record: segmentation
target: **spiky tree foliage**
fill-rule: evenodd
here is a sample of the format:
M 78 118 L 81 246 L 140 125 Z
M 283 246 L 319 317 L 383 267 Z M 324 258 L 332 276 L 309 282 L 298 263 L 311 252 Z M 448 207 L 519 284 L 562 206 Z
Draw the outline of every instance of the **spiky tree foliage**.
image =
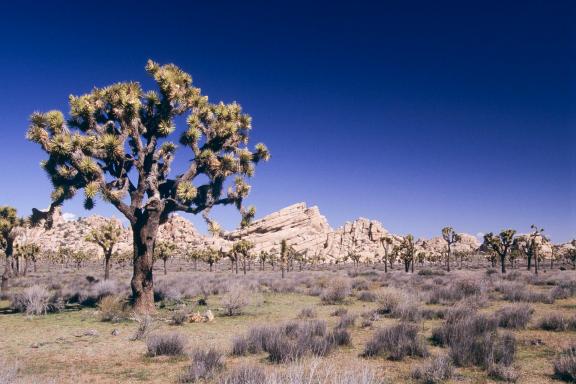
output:
M 276 248 L 272 248 L 269 252 L 267 258 L 269 264 L 270 264 L 273 271 L 275 270 L 275 266 L 278 259 L 278 251 Z
M 563 256 L 566 261 L 571 264 L 573 269 L 576 270 L 576 239 L 571 241 L 572 248 L 567 249 L 564 253 Z
M 196 246 L 188 245 L 184 250 L 184 256 L 185 260 L 189 262 L 192 261 L 193 265 L 194 271 L 197 271 L 198 267 L 198 261 L 203 259 L 202 258 L 202 250 L 197 248 Z
M 76 250 L 69 248 L 65 248 L 65 251 L 64 251 L 67 256 L 68 260 L 72 262 L 78 270 L 82 267 L 82 263 L 89 260 L 90 259 L 90 255 L 84 251 L 82 250 Z
M 121 238 L 122 234 L 122 228 L 113 220 L 108 220 L 97 228 L 92 229 L 86 237 L 86 241 L 88 241 L 97 244 L 102 249 L 105 263 L 105 267 L 104 280 L 108 280 L 110 273 L 110 260 L 114 252 L 114 248 Z
M 164 275 L 167 275 L 167 262 L 173 255 L 176 250 L 176 244 L 170 241 L 157 241 L 155 245 L 154 252 L 154 259 L 159 259 L 163 261 L 163 265 Z
M 25 265 L 23 271 L 23 275 L 26 275 L 30 262 L 34 263 L 33 264 L 33 271 L 37 273 L 37 258 L 40 252 L 40 246 L 33 242 L 29 241 L 22 244 L 19 244 L 16 248 L 17 253 L 22 257 L 23 257 L 25 261 Z
M 489 249 L 496 253 L 499 256 L 501 265 L 501 272 L 506 274 L 506 269 L 505 262 L 509 252 L 513 244 L 516 231 L 512 229 L 506 229 L 508 230 L 503 230 L 497 235 L 491 232 L 485 235 L 484 236 L 484 245 Z
M 349 251 L 347 255 L 347 259 L 352 261 L 355 268 L 357 268 L 360 262 L 361 256 L 360 254 L 354 251 Z
M 447 259 L 446 261 L 447 271 L 450 272 L 450 268 L 451 250 L 452 245 L 457 242 L 460 241 L 460 236 L 454 231 L 452 227 L 444 227 L 442 230 L 442 238 L 446 241 L 447 245 Z
M 252 259 L 253 255 L 251 251 L 254 247 L 254 244 L 247 240 L 242 239 L 238 241 L 233 244 L 232 251 L 236 256 L 236 264 L 240 260 L 242 260 L 243 270 L 243 274 L 246 275 L 247 265 L 250 261 Z
M 260 265 L 260 270 L 263 271 L 264 271 L 266 262 L 269 260 L 269 252 L 265 251 L 266 250 L 261 250 L 258 256 L 258 258 Z
M 2 278 L 0 289 L 4 291 L 8 289 L 8 282 L 14 273 L 13 267 L 14 247 L 14 243 L 20 231 L 20 229 L 24 223 L 17 215 L 17 211 L 15 208 L 8 206 L 0 206 L 0 245 L 5 255 L 5 269 Z
M 33 114 L 27 136 L 32 141 L 38 143 L 49 156 L 43 165 L 53 184 L 52 206 L 58 206 L 84 189 L 86 209 L 93 208 L 97 196 L 114 205 L 129 221 L 133 231 L 134 255 L 134 269 L 131 285 L 135 311 L 140 312 L 153 311 L 153 252 L 159 225 L 166 221 L 171 212 L 180 211 L 195 214 L 202 213 L 206 219 L 211 208 L 217 205 L 234 205 L 242 214 L 244 223 L 254 214 L 252 209 L 244 209 L 242 203 L 251 188 L 245 180 L 254 174 L 255 164 L 270 157 L 264 144 L 257 144 L 253 152 L 247 147 L 251 122 L 250 116 L 244 113 L 239 104 L 210 103 L 192 83 L 192 77 L 173 64 L 161 65 L 149 60 L 145 69 L 156 83 L 159 90 L 145 92 L 137 82 L 118 83 L 104 88 L 96 88 L 88 94 L 70 97 L 70 114 L 67 120 L 60 111 Z M 189 165 L 183 173 L 171 177 L 170 167 L 178 146 L 170 139 L 176 132 L 176 120 L 181 116 L 185 118 L 186 126 L 179 138 L 181 148 L 188 150 Z
M 401 243 L 398 247 L 396 252 L 404 264 L 405 268 L 405 272 L 410 272 L 410 266 L 412 266 L 412 272 L 415 270 L 413 265 L 416 254 L 416 250 L 413 235 L 409 234 L 403 238 Z
M 388 271 L 388 263 L 390 264 L 390 268 L 392 268 L 392 252 L 393 240 L 390 236 L 386 235 L 380 238 L 380 242 L 382 246 L 384 251 L 384 255 L 382 259 L 385 269 L 385 273 L 389 272 Z
M 209 271 L 212 272 L 213 270 L 213 265 L 219 261 L 222 258 L 223 254 L 222 250 L 217 250 L 213 248 L 209 247 L 206 247 L 205 249 L 201 251 L 201 259 L 209 265 Z

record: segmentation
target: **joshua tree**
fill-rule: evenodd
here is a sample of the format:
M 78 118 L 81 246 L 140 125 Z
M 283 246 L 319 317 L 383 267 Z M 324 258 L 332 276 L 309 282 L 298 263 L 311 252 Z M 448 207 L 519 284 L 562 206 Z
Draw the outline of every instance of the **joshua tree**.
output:
M 23 220 L 17 217 L 17 209 L 7 206 L 0 206 L 0 246 L 4 252 L 6 260 L 5 269 L 2 278 L 0 289 L 3 291 L 7 290 L 9 280 L 14 274 L 13 268 L 14 246 L 14 242 L 20 231 L 20 228 L 23 224 Z
M 64 248 L 67 255 L 67 259 L 73 262 L 75 266 L 78 270 L 82 267 L 82 263 L 90 259 L 90 257 L 87 253 L 82 250 L 74 250 L 70 248 Z
M 386 235 L 382 237 L 381 236 L 380 241 L 384 250 L 384 254 L 383 261 L 385 269 L 385 273 L 389 272 L 388 271 L 388 267 L 387 264 L 390 263 L 390 267 L 392 268 L 392 261 L 391 259 L 392 255 L 391 248 L 389 248 L 393 245 L 393 241 L 391 237 L 387 235 Z
M 264 272 L 266 261 L 270 260 L 269 259 L 269 252 L 265 251 L 266 250 L 261 250 L 258 257 L 260 265 L 260 270 Z
M 360 262 L 361 255 L 358 253 L 354 251 L 349 251 L 347 255 L 347 258 L 351 260 L 352 260 L 354 267 L 357 268 Z
M 576 239 L 571 241 L 572 248 L 568 249 L 563 255 L 567 262 L 571 264 L 573 269 L 576 270 Z
M 278 251 L 276 248 L 272 248 L 269 252 L 267 259 L 271 266 L 273 271 L 275 270 L 275 265 L 278 258 Z
M 547 239 L 541 234 L 544 232 L 544 228 L 539 228 L 533 224 L 531 226 L 532 231 L 529 236 L 529 240 L 530 248 L 532 249 L 532 253 L 534 258 L 535 270 L 535 274 L 538 274 L 539 266 L 539 252 L 542 246 L 542 243 Z
M 405 236 L 400 245 L 397 249 L 397 253 L 400 257 L 400 258 L 404 263 L 405 268 L 405 272 L 410 272 L 410 266 L 412 266 L 412 272 L 415 270 L 413 265 L 415 256 L 415 247 L 413 235 L 409 234 Z
M 108 220 L 99 227 L 91 230 L 91 232 L 87 235 L 86 240 L 96 244 L 101 248 L 103 252 L 105 265 L 104 280 L 108 280 L 110 273 L 110 260 L 114 252 L 114 248 L 121 238 L 122 233 L 122 229 L 114 220 Z
M 188 245 L 190 246 L 187 246 L 184 252 L 184 256 L 185 258 L 188 262 L 192 261 L 193 265 L 194 271 L 197 271 L 197 267 L 199 259 L 200 260 L 202 260 L 203 255 L 203 251 L 199 250 L 196 247 Z
M 163 261 L 163 265 L 164 275 L 167 275 L 167 261 L 172 257 L 174 252 L 176 249 L 176 245 L 169 241 L 157 241 L 155 245 L 154 252 L 154 259 L 160 259 Z
M 166 221 L 172 212 L 179 211 L 195 214 L 202 213 L 207 220 L 210 208 L 219 205 L 234 205 L 241 211 L 243 224 L 254 216 L 254 209 L 244 209 L 242 203 L 251 188 L 244 179 L 253 175 L 256 163 L 269 158 L 269 152 L 263 144 L 257 144 L 254 153 L 247 147 L 252 118 L 243 112 L 239 104 L 210 103 L 192 83 L 192 77 L 172 64 L 161 65 L 149 60 L 145 69 L 158 85 L 158 91 L 144 92 L 138 82 L 117 83 L 103 88 L 96 88 L 86 95 L 70 97 L 70 115 L 67 120 L 60 111 L 33 114 L 27 135 L 28 139 L 39 144 L 50 156 L 42 165 L 54 185 L 51 210 L 83 189 L 85 194 L 85 209 L 91 209 L 98 195 L 116 207 L 127 219 L 132 227 L 134 250 L 134 269 L 131 284 L 135 312 L 154 312 L 153 289 L 153 253 L 159 226 Z M 190 152 L 185 156 L 191 158 L 186 171 L 171 177 L 170 168 L 177 149 L 176 143 L 168 140 L 176 130 L 176 122 L 186 118 L 186 127 L 179 140 L 182 147 Z M 226 181 L 235 176 L 233 184 L 225 190 Z
M 442 230 L 442 236 L 445 241 L 446 241 L 447 245 L 447 271 L 450 272 L 451 247 L 452 245 L 453 244 L 460 241 L 460 236 L 454 231 L 452 227 L 444 227 Z
M 288 262 L 288 258 L 289 248 L 285 239 L 284 238 L 281 242 L 280 262 L 281 264 L 281 277 L 285 279 L 285 275 Z
M 501 272 L 506 274 L 506 268 L 505 264 L 506 258 L 513 244 L 516 231 L 512 229 L 502 230 L 499 235 L 495 235 L 491 232 L 484 236 L 484 243 L 486 247 L 494 252 L 499 256 L 501 265 Z
M 206 249 L 201 252 L 201 259 L 209 265 L 209 271 L 212 272 L 213 270 L 213 265 L 217 262 L 219 261 L 222 256 L 223 252 L 217 250 L 210 247 L 207 247 Z
M 243 274 L 246 275 L 247 263 L 251 260 L 252 256 L 251 250 L 254 248 L 254 244 L 246 240 L 241 240 L 233 244 L 232 253 L 236 254 L 236 264 L 241 257 L 243 268 Z
M 33 264 L 33 271 L 37 273 L 37 257 L 40 252 L 40 248 L 39 245 L 33 242 L 27 242 L 17 246 L 17 253 L 23 257 L 25 261 L 25 267 L 24 265 L 23 275 L 26 275 L 29 265 L 31 261 Z

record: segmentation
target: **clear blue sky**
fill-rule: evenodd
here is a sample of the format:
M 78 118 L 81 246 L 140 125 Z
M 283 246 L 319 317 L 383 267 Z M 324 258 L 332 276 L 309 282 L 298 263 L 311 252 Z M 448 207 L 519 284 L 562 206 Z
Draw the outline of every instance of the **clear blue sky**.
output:
M 148 57 L 163 63 L 174 62 L 193 75 L 194 81 L 213 101 L 239 101 L 254 120 L 253 140 L 267 143 L 273 159 L 257 169 L 249 202 L 258 206 L 258 217 L 298 201 L 318 206 L 334 228 L 359 216 L 380 220 L 391 232 L 435 236 L 445 224 L 473 234 L 510 227 L 526 232 L 532 222 L 544 227 L 556 242 L 576 237 L 575 40 L 575 4 L 570 1 L 356 1 L 346 4 L 288 1 L 146 2 L 48 2 L 24 1 L 1 5 L 0 14 L 0 204 L 15 205 L 23 214 L 49 203 L 49 182 L 37 164 L 45 157 L 38 147 L 24 139 L 29 114 L 34 110 L 67 109 L 67 97 L 118 81 L 137 80 L 151 87 L 143 68 Z M 240 221 L 231 208 L 214 212 L 228 230 Z M 80 198 L 67 202 L 63 210 L 79 215 L 86 215 Z M 95 213 L 112 214 L 115 210 L 99 201 Z M 185 162 L 188 155 L 180 153 L 179 162 Z

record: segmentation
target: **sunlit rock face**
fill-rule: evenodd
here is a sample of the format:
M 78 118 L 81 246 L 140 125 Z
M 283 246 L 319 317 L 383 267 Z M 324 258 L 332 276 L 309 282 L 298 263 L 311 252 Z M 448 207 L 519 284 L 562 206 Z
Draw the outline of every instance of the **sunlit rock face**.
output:
M 379 221 L 361 218 L 348 222 L 336 229 L 332 228 L 317 206 L 308 207 L 302 202 L 281 209 L 251 223 L 248 227 L 224 233 L 220 236 L 207 236 L 200 233 L 191 222 L 179 215 L 173 215 L 159 229 L 158 239 L 175 243 L 179 254 L 183 254 L 189 249 L 208 246 L 225 251 L 230 249 L 234 241 L 245 239 L 255 244 L 254 252 L 266 251 L 279 252 L 282 240 L 286 240 L 288 244 L 312 261 L 333 263 L 350 261 L 349 254 L 354 253 L 360 256 L 362 262 L 379 261 L 385 252 L 379 239 L 386 235 L 393 240 L 390 248 L 401 243 L 404 237 L 389 232 Z M 102 252 L 98 246 L 85 240 L 87 233 L 101 225 L 109 218 L 94 216 L 72 220 L 65 220 L 58 208 L 53 215 L 54 226 L 48 230 L 40 226 L 26 230 L 19 241 L 33 241 L 38 243 L 44 251 L 57 252 L 60 247 L 72 247 L 100 257 Z M 446 251 L 446 243 L 440 236 L 429 239 L 416 239 L 416 249 L 440 254 Z M 453 246 L 454 251 L 470 252 L 476 250 L 480 245 L 477 237 L 467 234 L 461 234 L 461 241 Z M 119 252 L 130 252 L 132 248 L 132 234 L 129 228 L 124 227 L 122 237 L 115 249 Z M 119 220 L 111 218 L 120 224 Z

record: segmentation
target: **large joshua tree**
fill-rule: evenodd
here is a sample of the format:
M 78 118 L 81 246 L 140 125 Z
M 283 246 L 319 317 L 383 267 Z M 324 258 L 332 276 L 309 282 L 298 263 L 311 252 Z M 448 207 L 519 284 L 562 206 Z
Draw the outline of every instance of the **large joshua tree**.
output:
M 500 232 L 500 234 L 496 235 L 491 232 L 484 236 L 484 243 L 485 247 L 494 252 L 499 256 L 501 265 L 501 272 L 506 274 L 506 268 L 505 264 L 506 258 L 513 245 L 514 241 L 514 236 L 516 231 L 512 229 L 508 229 Z
M 97 228 L 92 229 L 86 237 L 87 241 L 95 243 L 101 248 L 103 252 L 105 265 L 104 280 L 108 280 L 110 273 L 110 260 L 113 254 L 115 245 L 120 241 L 122 233 L 122 227 L 112 220 L 109 220 Z
M 0 245 L 5 255 L 5 269 L 1 279 L 1 284 L 0 289 L 3 291 L 7 290 L 9 280 L 14 274 L 13 262 L 14 254 L 14 243 L 20 231 L 19 230 L 23 224 L 23 220 L 17 216 L 17 211 L 15 208 L 8 206 L 0 206 Z
M 210 103 L 192 83 L 192 77 L 173 64 L 161 65 L 149 60 L 145 70 L 156 82 L 158 90 L 145 92 L 137 82 L 118 83 L 104 88 L 96 88 L 88 94 L 69 97 L 70 113 L 68 121 L 60 111 L 32 114 L 27 138 L 40 145 L 49 156 L 43 165 L 54 186 L 51 207 L 59 206 L 83 188 L 85 196 L 85 209 L 91 209 L 98 195 L 116 207 L 128 220 L 133 230 L 134 267 L 131 285 L 135 312 L 149 312 L 154 310 L 153 295 L 153 256 L 158 228 L 175 210 L 195 214 L 202 213 L 206 219 L 211 208 L 218 205 L 235 205 L 242 215 L 244 223 L 254 215 L 253 209 L 243 209 L 242 202 L 251 190 L 245 179 L 253 175 L 256 163 L 269 158 L 269 152 L 263 144 L 257 144 L 254 152 L 247 148 L 251 121 L 250 115 L 244 114 L 239 104 Z M 186 126 L 179 138 L 182 149 L 188 150 L 187 156 L 190 160 L 184 172 L 172 176 L 170 170 L 177 148 L 176 144 L 168 139 L 176 132 L 176 121 L 185 116 Z
M 459 241 L 460 241 L 460 235 L 456 233 L 452 227 L 444 227 L 442 230 L 442 237 L 447 244 L 447 271 L 450 272 L 450 264 L 451 254 L 452 248 L 451 250 L 452 245 Z

